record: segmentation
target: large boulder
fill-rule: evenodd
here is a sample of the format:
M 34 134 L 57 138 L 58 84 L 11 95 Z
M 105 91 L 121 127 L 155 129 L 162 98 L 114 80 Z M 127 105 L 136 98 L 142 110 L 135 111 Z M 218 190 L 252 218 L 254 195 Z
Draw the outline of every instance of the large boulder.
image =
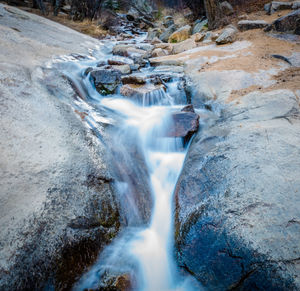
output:
M 221 32 L 221 33 L 216 40 L 216 43 L 219 45 L 224 44 L 231 43 L 235 41 L 237 36 L 237 29 L 235 27 L 231 26 L 226 28 Z
M 238 26 L 239 30 L 244 31 L 254 29 L 259 29 L 264 28 L 268 26 L 268 23 L 266 21 L 262 20 L 242 20 L 238 22 Z
M 112 69 L 96 68 L 98 69 L 93 69 L 90 73 L 91 77 L 96 88 L 98 92 L 102 95 L 107 95 L 115 93 L 115 92 L 121 81 L 121 75 L 120 71 Z
M 177 30 L 177 26 L 175 24 L 173 25 L 172 25 L 163 31 L 161 35 L 159 37 L 160 40 L 164 42 L 168 42 L 168 40 L 172 33 L 176 31 Z
M 178 43 L 183 41 L 189 38 L 191 34 L 191 26 L 189 25 L 185 25 L 187 26 L 182 27 L 173 33 L 171 35 L 168 40 L 169 43 Z
M 193 140 L 180 177 L 175 189 L 175 239 L 178 263 L 191 273 L 209 290 L 300 290 L 299 264 L 300 250 L 299 244 L 300 238 L 299 194 L 297 190 L 300 186 L 300 178 L 298 174 L 300 166 L 299 151 L 300 138 L 299 133 L 299 104 L 294 93 L 288 90 L 280 90 L 266 93 L 254 92 L 242 97 L 239 103 L 228 104 L 222 114 L 222 119 L 199 132 Z
M 299 34 L 300 33 L 296 33 L 300 30 L 300 9 L 297 10 L 292 12 L 276 20 L 272 23 L 271 28 L 279 32 L 293 32 L 297 34 Z
M 75 93 L 69 81 L 53 67 L 49 70 L 45 66 L 51 59 L 61 55 L 69 55 L 74 52 L 80 55 L 88 55 L 89 49 L 96 48 L 99 42 L 95 39 L 79 33 L 59 24 L 38 16 L 0 3 L 0 33 L 1 37 L 0 48 L 0 146 L 1 150 L 0 161 L 0 214 L 0 290 L 42 290 L 47 289 L 58 290 L 62 288 L 71 290 L 75 281 L 97 257 L 99 253 L 117 234 L 121 224 L 116 192 L 112 191 L 113 181 L 107 161 L 107 150 L 105 145 L 97 141 L 91 131 L 84 125 L 86 113 L 74 110 L 68 103 L 68 99 L 74 101 Z M 99 124 L 99 129 L 105 135 L 103 126 Z
M 138 48 L 138 47 L 134 45 L 119 44 L 113 47 L 113 54 L 115 55 L 127 57 L 138 63 L 142 63 L 144 59 L 146 59 L 150 57 L 151 53 L 143 48 Z

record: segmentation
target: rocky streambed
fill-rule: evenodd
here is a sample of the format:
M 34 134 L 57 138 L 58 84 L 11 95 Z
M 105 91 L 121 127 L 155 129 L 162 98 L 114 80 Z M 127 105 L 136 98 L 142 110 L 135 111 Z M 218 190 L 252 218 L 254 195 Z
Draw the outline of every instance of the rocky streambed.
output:
M 5 106 L 0 109 L 7 139 L 0 138 L 5 168 L 1 180 L 4 186 L 1 197 L 5 230 L 1 230 L 1 276 L 0 285 L 3 290 L 71 290 L 133 290 L 145 287 L 151 290 L 182 288 L 188 290 L 207 288 L 209 290 L 298 290 L 299 286 L 299 159 L 299 90 L 276 88 L 269 76 L 287 68 L 287 64 L 269 70 L 248 73 L 243 70 L 214 70 L 209 67 L 221 60 L 251 57 L 250 43 L 243 41 L 218 49 L 212 44 L 197 48 L 193 39 L 172 46 L 157 39 L 150 41 L 143 36 L 116 41 L 112 39 L 101 42 L 83 36 L 44 19 L 1 5 L 0 27 L 5 36 L 1 49 L 6 53 L 1 56 L 1 97 Z M 36 29 L 37 25 L 46 31 L 54 26 L 60 33 L 52 31 L 53 37 L 65 35 L 53 45 L 43 46 L 42 34 L 28 32 Z M 158 203 L 168 215 L 159 220 L 154 219 L 157 199 L 154 193 L 174 192 L 174 199 Z M 266 92 L 254 89 L 237 100 L 230 93 L 250 86 L 270 87 Z M 150 239 L 168 224 L 168 229 L 164 236 L 162 252 L 155 252 L 161 245 Z M 152 277 L 157 262 L 164 266 L 147 286 L 144 281 Z M 24 141 L 22 151 L 9 143 L 13 138 Z M 16 57 L 21 47 L 27 55 L 28 62 Z M 31 43 L 31 47 L 22 48 L 24 36 Z M 12 38 L 19 44 L 10 51 Z M 153 259 L 150 265 L 150 276 L 146 266 L 149 258 Z M 177 55 L 161 57 L 169 50 Z M 12 35 L 9 26 L 21 31 Z M 27 30 L 22 28 L 21 20 L 26 20 Z M 144 249 L 154 251 L 145 256 Z M 58 56 L 49 61 L 49 54 Z M 167 280 L 155 280 L 160 275 Z

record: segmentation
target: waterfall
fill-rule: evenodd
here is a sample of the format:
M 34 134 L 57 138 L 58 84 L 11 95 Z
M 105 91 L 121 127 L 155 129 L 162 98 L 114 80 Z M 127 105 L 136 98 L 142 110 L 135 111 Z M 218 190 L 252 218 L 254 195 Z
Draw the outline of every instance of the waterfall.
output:
M 112 153 L 112 160 L 120 159 L 130 167 L 130 174 L 120 166 L 116 166 L 116 176 L 115 187 L 121 197 L 125 208 L 129 209 L 126 219 L 128 227 L 122 231 L 114 241 L 102 251 L 96 263 L 75 285 L 73 289 L 75 291 L 100 288 L 108 275 L 116 276 L 124 274 L 129 275 L 134 284 L 134 289 L 145 291 L 199 290 L 199 286 L 192 277 L 180 274 L 173 257 L 173 231 L 172 202 L 174 189 L 185 159 L 187 149 L 183 142 L 182 138 L 168 137 L 167 131 L 173 121 L 172 113 L 179 111 L 185 104 L 181 101 L 178 83 L 179 79 L 175 79 L 166 85 L 166 90 L 160 89 L 145 93 L 139 101 L 125 98 L 118 94 L 104 97 L 100 95 L 92 85 L 86 69 L 97 64 L 99 59 L 104 60 L 108 58 L 109 54 L 99 53 L 94 57 L 78 62 L 71 62 L 63 63 L 60 59 L 53 63 L 70 80 L 80 98 L 68 101 L 76 109 L 87 112 L 86 123 L 97 132 L 97 122 L 116 123 L 112 139 L 117 150 Z M 133 184 L 142 179 L 147 183 L 153 200 L 153 207 L 149 222 L 146 226 L 141 219 L 137 205 L 134 200 L 139 198 L 139 192 L 130 197 L 128 193 L 135 192 Z M 144 159 L 146 169 L 135 168 L 135 164 L 130 155 L 127 151 L 128 147 L 134 147 L 140 156 Z M 143 71 L 145 75 L 152 68 L 148 68 Z M 102 132 L 98 132 L 100 139 Z M 127 147 L 123 143 L 130 143 Z

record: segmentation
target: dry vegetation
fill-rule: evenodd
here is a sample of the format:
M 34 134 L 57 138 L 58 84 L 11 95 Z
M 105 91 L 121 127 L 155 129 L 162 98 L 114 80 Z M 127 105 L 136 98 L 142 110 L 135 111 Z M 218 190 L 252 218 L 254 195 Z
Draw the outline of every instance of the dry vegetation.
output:
M 31 13 L 33 13 L 47 18 L 51 20 L 59 23 L 77 31 L 91 36 L 95 38 L 101 39 L 105 37 L 107 35 L 107 31 L 100 26 L 98 20 L 92 20 L 86 19 L 82 21 L 75 21 L 71 20 L 69 16 L 60 12 L 58 16 L 54 16 L 51 11 L 48 15 L 44 15 L 39 11 L 41 10 L 25 7 L 17 7 Z

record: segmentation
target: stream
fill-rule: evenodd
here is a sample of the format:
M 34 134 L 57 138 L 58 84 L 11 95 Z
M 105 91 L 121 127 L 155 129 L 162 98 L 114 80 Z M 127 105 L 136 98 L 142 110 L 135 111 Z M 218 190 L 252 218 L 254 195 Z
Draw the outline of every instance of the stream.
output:
M 173 124 L 172 113 L 180 111 L 187 104 L 185 92 L 180 86 L 182 75 L 174 75 L 171 81 L 164 84 L 167 90 L 161 89 L 145 94 L 141 100 L 125 98 L 119 93 L 106 96 L 100 95 L 93 84 L 88 68 L 95 68 L 99 62 L 105 62 L 112 57 L 112 47 L 117 43 L 113 41 L 102 41 L 97 50 L 91 51 L 89 57 L 72 56 L 55 59 L 47 65 L 48 70 L 54 68 L 58 70 L 70 80 L 79 98 L 64 100 L 79 112 L 84 112 L 86 125 L 96 134 L 100 142 L 104 142 L 103 132 L 103 125 L 108 127 L 112 146 L 111 153 L 111 161 L 115 177 L 114 186 L 122 202 L 122 209 L 127 209 L 123 215 L 126 219 L 127 227 L 120 231 L 114 241 L 101 252 L 97 261 L 78 281 L 73 287 L 74 291 L 98 289 L 108 285 L 109 278 L 116 278 L 124 274 L 130 277 L 131 288 L 135 290 L 154 291 L 181 290 L 198 290 L 202 289 L 193 277 L 179 270 L 174 259 L 173 224 L 173 191 L 182 168 L 188 148 L 189 143 L 180 137 L 169 136 L 168 132 Z M 136 203 L 135 199 L 142 199 L 135 187 L 136 183 L 145 183 L 150 192 L 150 198 L 142 198 L 152 205 L 151 213 L 147 215 L 147 211 L 141 211 L 138 207 L 140 203 Z M 152 74 L 154 69 L 149 64 L 140 70 L 141 75 Z M 145 35 L 131 41 L 137 43 L 144 41 Z

